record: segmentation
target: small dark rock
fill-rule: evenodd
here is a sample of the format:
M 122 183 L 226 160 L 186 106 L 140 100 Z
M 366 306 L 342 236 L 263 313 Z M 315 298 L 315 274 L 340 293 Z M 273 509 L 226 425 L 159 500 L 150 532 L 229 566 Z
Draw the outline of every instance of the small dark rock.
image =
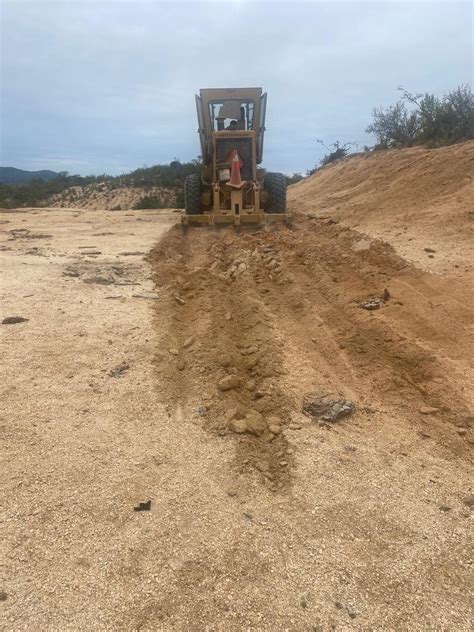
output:
M 128 363 L 122 362 L 122 363 L 109 371 L 108 374 L 111 377 L 121 377 L 125 372 L 129 370 L 130 366 Z
M 145 502 L 139 502 L 139 504 L 132 509 L 135 509 L 133 510 L 138 512 L 141 511 L 150 511 L 151 507 L 151 500 L 149 500 Z
M 77 270 L 71 269 L 66 269 L 62 274 L 64 275 L 62 276 L 73 277 L 75 278 L 80 276 L 80 274 Z
M 7 594 L 4 590 L 0 591 L 0 601 L 6 601 L 7 598 Z
M 385 287 L 382 298 L 384 302 L 387 302 L 391 297 L 389 290 L 386 288 Z
M 9 316 L 11 317 L 7 317 L 2 320 L 2 324 L 8 325 L 11 324 L 15 324 L 25 322 L 30 320 L 27 318 L 16 316 Z
M 114 283 L 113 279 L 108 278 L 99 276 L 94 276 L 87 278 L 83 279 L 83 282 L 87 284 L 92 284 L 107 285 L 112 284 Z
M 353 608 L 350 605 L 346 604 L 341 604 L 343 603 L 337 601 L 335 604 L 336 608 L 340 609 L 341 610 L 345 610 L 351 619 L 354 619 L 357 615 Z
M 430 253 L 435 253 L 436 251 L 436 250 L 430 247 L 425 247 L 424 250 L 425 252 Z
M 463 498 L 463 503 L 469 507 L 471 508 L 474 507 L 474 494 L 469 494 Z
M 444 512 L 448 512 L 451 511 L 452 508 L 444 504 L 439 506 L 439 509 Z

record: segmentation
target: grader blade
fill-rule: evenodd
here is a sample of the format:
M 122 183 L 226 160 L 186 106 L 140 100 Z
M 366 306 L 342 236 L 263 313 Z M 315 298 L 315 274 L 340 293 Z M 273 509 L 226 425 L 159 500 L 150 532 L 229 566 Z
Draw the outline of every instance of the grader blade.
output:
M 265 213 L 258 213 L 235 215 L 231 214 L 207 212 L 199 215 L 188 215 L 184 213 L 181 218 L 181 223 L 185 225 L 194 226 L 206 225 L 210 226 L 219 225 L 251 225 L 255 226 L 268 224 L 281 223 L 289 224 L 291 220 L 289 214 Z

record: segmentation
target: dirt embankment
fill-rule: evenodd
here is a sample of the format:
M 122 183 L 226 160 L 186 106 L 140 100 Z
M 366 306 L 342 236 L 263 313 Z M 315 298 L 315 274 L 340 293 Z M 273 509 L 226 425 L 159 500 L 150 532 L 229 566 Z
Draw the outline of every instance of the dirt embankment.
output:
M 171 208 L 175 205 L 176 195 L 174 191 L 160 187 L 137 187 L 117 186 L 109 182 L 105 182 L 84 186 L 77 186 L 71 187 L 59 194 L 50 197 L 44 204 L 50 207 L 107 210 L 120 210 L 133 209 L 144 197 L 155 197 L 159 202 L 156 206 L 162 208 Z
M 473 183 L 474 163 L 474 141 L 431 150 L 419 148 L 378 152 L 341 160 L 320 170 L 314 175 L 289 189 L 290 208 L 298 212 L 314 212 L 320 216 L 326 214 L 359 231 L 390 243 L 400 255 L 425 269 L 443 273 L 459 269 L 472 271 L 473 251 L 474 188 Z

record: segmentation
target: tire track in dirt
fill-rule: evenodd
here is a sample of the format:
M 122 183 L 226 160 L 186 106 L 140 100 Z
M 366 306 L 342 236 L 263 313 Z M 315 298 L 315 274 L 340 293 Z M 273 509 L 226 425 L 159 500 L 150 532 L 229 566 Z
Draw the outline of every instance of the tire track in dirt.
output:
M 465 326 L 472 321 L 473 311 L 468 304 L 460 308 L 456 297 L 452 299 L 443 280 L 421 272 L 396 255 L 390 245 L 377 241 L 368 242 L 368 249 L 359 250 L 360 234 L 332 223 L 316 223 L 299 215 L 294 232 L 275 234 L 275 246 L 279 252 L 281 268 L 291 271 L 294 282 L 287 292 L 274 291 L 272 310 L 286 329 L 283 338 L 292 340 L 300 363 L 306 356 L 306 389 L 315 384 L 322 390 L 337 391 L 342 395 L 354 397 L 358 404 L 402 410 L 409 408 L 415 417 L 420 417 L 420 409 L 426 407 L 439 408 L 439 413 L 430 423 L 441 427 L 452 424 L 469 429 L 472 422 L 468 401 L 469 379 L 465 368 L 469 363 L 469 344 L 463 335 Z M 381 297 L 387 287 L 398 293 L 400 283 L 423 289 L 429 296 L 414 297 L 412 292 L 407 293 L 411 303 L 405 304 L 405 296 L 391 296 L 379 311 L 373 312 L 360 309 L 360 302 L 371 296 Z M 436 293 L 436 284 L 443 288 L 446 304 L 437 316 L 429 298 Z M 299 375 L 288 385 L 301 401 L 304 392 Z M 458 451 L 458 441 L 452 442 L 449 431 L 442 441 Z M 460 340 L 464 340 L 464 357 L 460 357 Z
M 173 227 L 149 255 L 161 300 L 155 316 L 161 342 L 156 358 L 159 380 L 170 403 L 169 415 L 182 419 L 201 416 L 206 429 L 221 436 L 236 436 L 235 468 L 241 473 L 259 469 L 263 483 L 275 492 L 290 484 L 294 455 L 284 430 L 298 423 L 303 395 L 316 390 L 353 399 L 357 407 L 370 413 L 390 409 L 412 413 L 414 428 L 422 428 L 426 418 L 419 414 L 422 407 L 435 407 L 439 411 L 428 419 L 431 430 L 435 429 L 445 447 L 458 454 L 461 448 L 446 430 L 452 424 L 466 428 L 467 440 L 471 440 L 470 416 L 461 373 L 448 380 L 449 365 L 429 339 L 440 325 L 432 315 L 426 317 L 426 341 L 422 336 L 424 296 L 414 305 L 405 305 L 402 296 L 389 296 L 378 311 L 365 311 L 359 304 L 369 297 L 382 296 L 385 289 L 422 286 L 424 274 L 396 255 L 387 243 L 367 240 L 361 245 L 361 234 L 326 220 L 322 221 L 298 215 L 292 230 L 283 227 L 238 233 L 230 229 L 214 230 Z M 455 327 L 460 311 L 444 309 L 443 327 Z M 461 317 L 467 318 L 471 312 L 466 307 Z

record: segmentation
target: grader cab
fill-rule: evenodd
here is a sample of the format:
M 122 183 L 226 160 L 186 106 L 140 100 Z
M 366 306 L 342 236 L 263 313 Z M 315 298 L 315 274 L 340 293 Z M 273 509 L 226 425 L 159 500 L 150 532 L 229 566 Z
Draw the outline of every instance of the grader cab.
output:
M 267 172 L 257 166 L 262 162 L 265 125 L 265 116 L 267 95 L 259 88 L 201 89 L 196 101 L 203 170 L 201 175 L 193 174 L 185 179 L 185 213 L 182 220 L 186 224 L 208 224 L 231 223 L 237 225 L 248 223 L 258 224 L 270 221 L 287 219 L 286 200 L 286 182 L 284 174 Z

